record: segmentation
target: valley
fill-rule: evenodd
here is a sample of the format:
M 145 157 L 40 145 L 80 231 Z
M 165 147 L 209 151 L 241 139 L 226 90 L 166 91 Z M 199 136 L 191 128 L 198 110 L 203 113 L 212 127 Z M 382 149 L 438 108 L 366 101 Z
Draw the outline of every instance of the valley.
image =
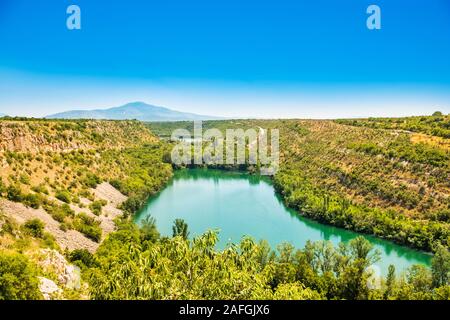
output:
M 64 289 L 64 295 L 78 298 L 123 299 L 145 297 L 153 299 L 182 298 L 285 298 L 291 295 L 296 298 L 381 299 L 390 295 L 394 298 L 409 297 L 436 298 L 448 296 L 448 277 L 439 278 L 424 266 L 414 266 L 394 276 L 389 267 L 384 278 L 371 290 L 365 284 L 370 278 L 369 266 L 379 259 L 370 243 L 360 236 L 342 246 L 322 241 L 305 243 L 304 250 L 280 243 L 268 245 L 245 238 L 232 240 L 237 246 L 216 248 L 220 235 L 210 231 L 195 235 L 195 239 L 175 236 L 161 235 L 152 216 L 138 226 L 131 220 L 149 199 L 166 186 L 177 167 L 170 164 L 170 152 L 173 146 L 167 139 L 175 128 L 193 129 L 192 122 L 154 122 L 95 120 L 64 120 L 5 118 L 0 120 L 0 247 L 3 264 L 18 261 L 35 276 L 45 275 L 34 259 L 36 253 L 48 249 L 62 253 L 69 262 L 81 267 L 83 285 L 79 290 Z M 251 128 L 280 129 L 280 169 L 271 180 L 279 198 L 292 211 L 321 223 L 377 237 L 419 250 L 436 253 L 448 268 L 450 237 L 450 150 L 447 135 L 449 116 L 436 115 L 422 119 L 414 132 L 406 118 L 406 125 L 386 119 L 370 120 L 212 120 L 203 122 L 203 129 Z M 219 165 L 212 168 L 224 170 L 239 170 L 255 174 L 255 165 Z M 34 279 L 30 284 L 30 297 L 39 297 Z M 427 288 L 414 286 L 419 277 L 426 278 Z M 123 283 L 121 291 L 111 289 L 115 282 Z M 220 267 L 200 276 L 211 264 Z M 242 289 L 233 286 L 238 278 Z M 132 269 L 134 277 L 124 278 Z M 317 255 L 317 259 L 308 259 L 310 254 Z M 191 265 L 198 260 L 202 265 Z M 153 276 L 145 278 L 148 271 Z M 276 251 L 271 245 L 279 245 Z M 56 275 L 46 274 L 50 279 Z

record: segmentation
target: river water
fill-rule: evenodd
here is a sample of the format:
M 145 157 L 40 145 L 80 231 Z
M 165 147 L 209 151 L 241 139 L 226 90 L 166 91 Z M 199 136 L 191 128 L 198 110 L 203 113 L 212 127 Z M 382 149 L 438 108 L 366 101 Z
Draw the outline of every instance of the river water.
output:
M 160 193 L 150 199 L 147 204 L 135 217 L 137 224 L 149 215 L 156 219 L 158 229 L 163 235 L 172 236 L 172 224 L 176 218 L 183 218 L 188 224 L 191 237 L 202 234 L 209 229 L 220 229 L 218 249 L 224 248 L 229 242 L 239 242 L 243 235 L 251 235 L 255 240 L 266 239 L 274 249 L 277 244 L 284 242 L 288 242 L 299 248 L 303 248 L 307 240 L 329 240 L 335 244 L 348 241 L 359 235 L 358 233 L 318 223 L 302 216 L 293 210 L 286 207 L 275 191 L 269 178 L 228 171 L 205 169 L 177 170 L 171 181 Z M 389 264 L 395 265 L 397 272 L 402 271 L 414 264 L 423 264 L 429 266 L 431 258 L 428 254 L 373 237 L 365 235 L 381 253 L 381 260 L 377 262 L 375 268 L 379 270 L 382 275 L 386 275 Z

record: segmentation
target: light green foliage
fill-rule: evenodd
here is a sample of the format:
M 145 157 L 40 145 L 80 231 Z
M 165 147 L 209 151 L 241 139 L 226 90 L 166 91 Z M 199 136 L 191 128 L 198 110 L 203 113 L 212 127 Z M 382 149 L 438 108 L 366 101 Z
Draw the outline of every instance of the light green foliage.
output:
M 399 129 L 424 133 L 449 139 L 450 137 L 450 115 L 444 115 L 438 111 L 433 113 L 431 117 L 422 116 L 418 117 L 394 118 L 376 118 L 362 119 L 338 120 L 339 123 L 357 126 L 361 126 L 374 128 L 391 129 Z
M 450 283 L 450 253 L 448 249 L 441 245 L 439 245 L 435 253 L 434 258 L 432 262 L 432 277 L 433 285 L 436 287 L 442 286 Z
M 102 230 L 100 227 L 100 221 L 95 220 L 94 218 L 89 216 L 85 213 L 82 212 L 75 216 L 73 220 L 73 224 L 75 229 L 83 234 L 87 237 L 97 242 L 100 242 L 102 235 Z
M 142 235 L 143 231 L 131 224 L 121 221 L 117 232 L 113 233 L 104 241 L 95 255 L 95 259 L 98 265 L 86 271 L 90 282 L 91 298 L 96 299 L 384 299 L 445 299 L 449 293 L 448 284 L 437 287 L 433 287 L 431 272 L 420 265 L 414 266 L 404 275 L 397 279 L 394 268 L 390 268 L 389 274 L 381 288 L 369 288 L 368 283 L 371 273 L 369 266 L 378 260 L 378 254 L 364 237 L 359 237 L 346 244 L 340 244 L 337 248 L 327 241 L 310 242 L 301 250 L 297 250 L 288 244 L 281 244 L 275 253 L 263 242 L 256 244 L 252 239 L 244 237 L 239 244 L 232 244 L 222 251 L 214 249 L 219 235 L 212 230 L 190 241 L 182 237 L 164 238 L 150 238 Z
M 102 213 L 102 208 L 108 203 L 104 200 L 97 200 L 93 202 L 89 205 L 90 210 L 91 208 L 92 213 L 98 216 Z
M 0 251 L 0 300 L 13 300 L 26 299 L 28 300 L 41 299 L 42 297 L 38 288 L 39 281 L 38 281 L 35 270 L 24 255 L 17 253 L 9 253 L 4 251 Z

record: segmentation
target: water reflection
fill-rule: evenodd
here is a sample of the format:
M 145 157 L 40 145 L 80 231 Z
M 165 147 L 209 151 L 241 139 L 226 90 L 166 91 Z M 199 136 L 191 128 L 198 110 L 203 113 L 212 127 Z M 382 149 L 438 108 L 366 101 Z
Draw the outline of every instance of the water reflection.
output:
M 221 229 L 219 248 L 224 248 L 230 241 L 237 242 L 245 235 L 251 235 L 255 240 L 266 239 L 274 247 L 282 242 L 289 242 L 298 248 L 302 248 L 308 240 L 327 240 L 336 244 L 349 241 L 360 234 L 332 226 L 324 225 L 300 215 L 294 210 L 287 208 L 279 195 L 275 193 L 271 179 L 265 176 L 250 175 L 237 172 L 206 169 L 178 170 L 165 189 L 150 199 L 146 206 L 135 218 L 138 223 L 148 215 L 152 215 L 157 221 L 158 229 L 165 235 L 171 236 L 173 221 L 177 218 L 185 219 L 188 224 L 193 236 L 201 234 L 209 229 Z M 426 265 L 430 265 L 430 256 L 421 252 L 397 245 L 387 241 L 365 235 L 369 239 L 376 249 L 380 249 L 382 259 L 377 265 L 384 275 L 387 271 L 389 264 L 394 264 L 397 270 L 403 270 L 413 264 L 420 263 Z

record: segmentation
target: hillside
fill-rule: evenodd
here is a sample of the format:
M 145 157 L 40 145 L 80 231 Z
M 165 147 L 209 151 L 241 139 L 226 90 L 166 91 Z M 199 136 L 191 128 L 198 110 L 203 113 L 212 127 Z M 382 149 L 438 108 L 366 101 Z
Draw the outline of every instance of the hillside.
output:
M 228 128 L 278 128 L 280 132 L 280 169 L 274 178 L 275 186 L 287 204 L 307 216 L 322 222 L 370 234 L 414 247 L 431 251 L 437 242 L 449 246 L 450 239 L 450 140 L 440 137 L 394 129 L 389 130 L 359 126 L 348 126 L 340 121 L 312 120 L 232 120 L 228 121 L 207 121 L 202 124 L 204 129 L 217 128 L 223 131 Z M 166 138 L 170 136 L 170 132 L 177 127 L 184 127 L 192 132 L 192 123 L 186 122 L 149 124 L 151 130 Z
M 123 204 L 128 197 L 141 201 L 153 192 L 157 191 L 170 175 L 170 167 L 162 164 L 162 150 L 157 139 L 140 123 L 135 121 L 107 121 L 1 120 L 0 125 L 0 211 L 9 218 L 21 223 L 36 218 L 45 222 L 46 230 L 54 237 L 61 248 L 75 249 L 83 248 L 93 252 L 104 237 L 115 228 L 113 219 L 123 214 Z M 141 161 L 152 161 L 153 165 L 147 169 L 141 169 Z M 138 177 L 140 181 L 135 181 L 132 177 Z
M 379 118 L 357 119 L 347 119 L 337 120 L 338 123 L 351 125 L 354 126 L 367 127 L 381 129 L 387 129 L 404 130 L 412 132 L 421 133 L 431 136 L 435 136 L 450 139 L 450 115 L 444 115 L 440 112 L 435 112 L 433 116 L 420 116 L 414 117 L 392 118 Z
M 181 112 L 162 107 L 151 105 L 141 102 L 134 102 L 121 106 L 107 109 L 85 110 L 73 110 L 46 116 L 49 119 L 98 119 L 121 120 L 132 120 L 134 119 L 142 121 L 169 121 L 192 120 L 220 119 L 218 117 Z
M 167 139 L 173 129 L 182 127 L 192 130 L 192 122 L 143 123 L 134 121 L 1 119 L 0 124 L 0 277 L 0 299 L 230 299 L 446 299 L 450 298 L 448 282 L 450 232 L 449 227 L 450 164 L 449 141 L 443 137 L 391 128 L 384 129 L 335 121 L 291 120 L 233 120 L 204 122 L 204 129 L 253 128 L 280 129 L 280 169 L 273 178 L 276 189 L 286 204 L 301 214 L 321 222 L 373 235 L 413 247 L 435 252 L 431 271 L 418 264 L 400 276 L 393 273 L 376 288 L 366 285 L 372 280 L 369 267 L 378 258 L 370 243 L 361 236 L 336 248 L 327 242 L 309 243 L 299 250 L 283 243 L 275 251 L 264 241 L 257 244 L 247 238 L 223 251 L 215 250 L 218 233 L 209 231 L 192 241 L 182 234 L 183 222 L 174 225 L 174 237 L 161 237 L 154 220 L 148 219 L 140 228 L 129 219 L 144 203 L 147 197 L 159 191 L 172 176 L 172 166 L 167 162 L 172 146 L 168 141 L 158 139 L 153 132 Z M 1 270 L 11 270 L 11 263 L 18 267 L 4 279 Z M 82 269 L 82 278 L 74 271 L 75 265 Z M 255 172 L 253 165 L 238 168 Z M 73 281 L 80 281 L 82 286 L 74 288 Z

